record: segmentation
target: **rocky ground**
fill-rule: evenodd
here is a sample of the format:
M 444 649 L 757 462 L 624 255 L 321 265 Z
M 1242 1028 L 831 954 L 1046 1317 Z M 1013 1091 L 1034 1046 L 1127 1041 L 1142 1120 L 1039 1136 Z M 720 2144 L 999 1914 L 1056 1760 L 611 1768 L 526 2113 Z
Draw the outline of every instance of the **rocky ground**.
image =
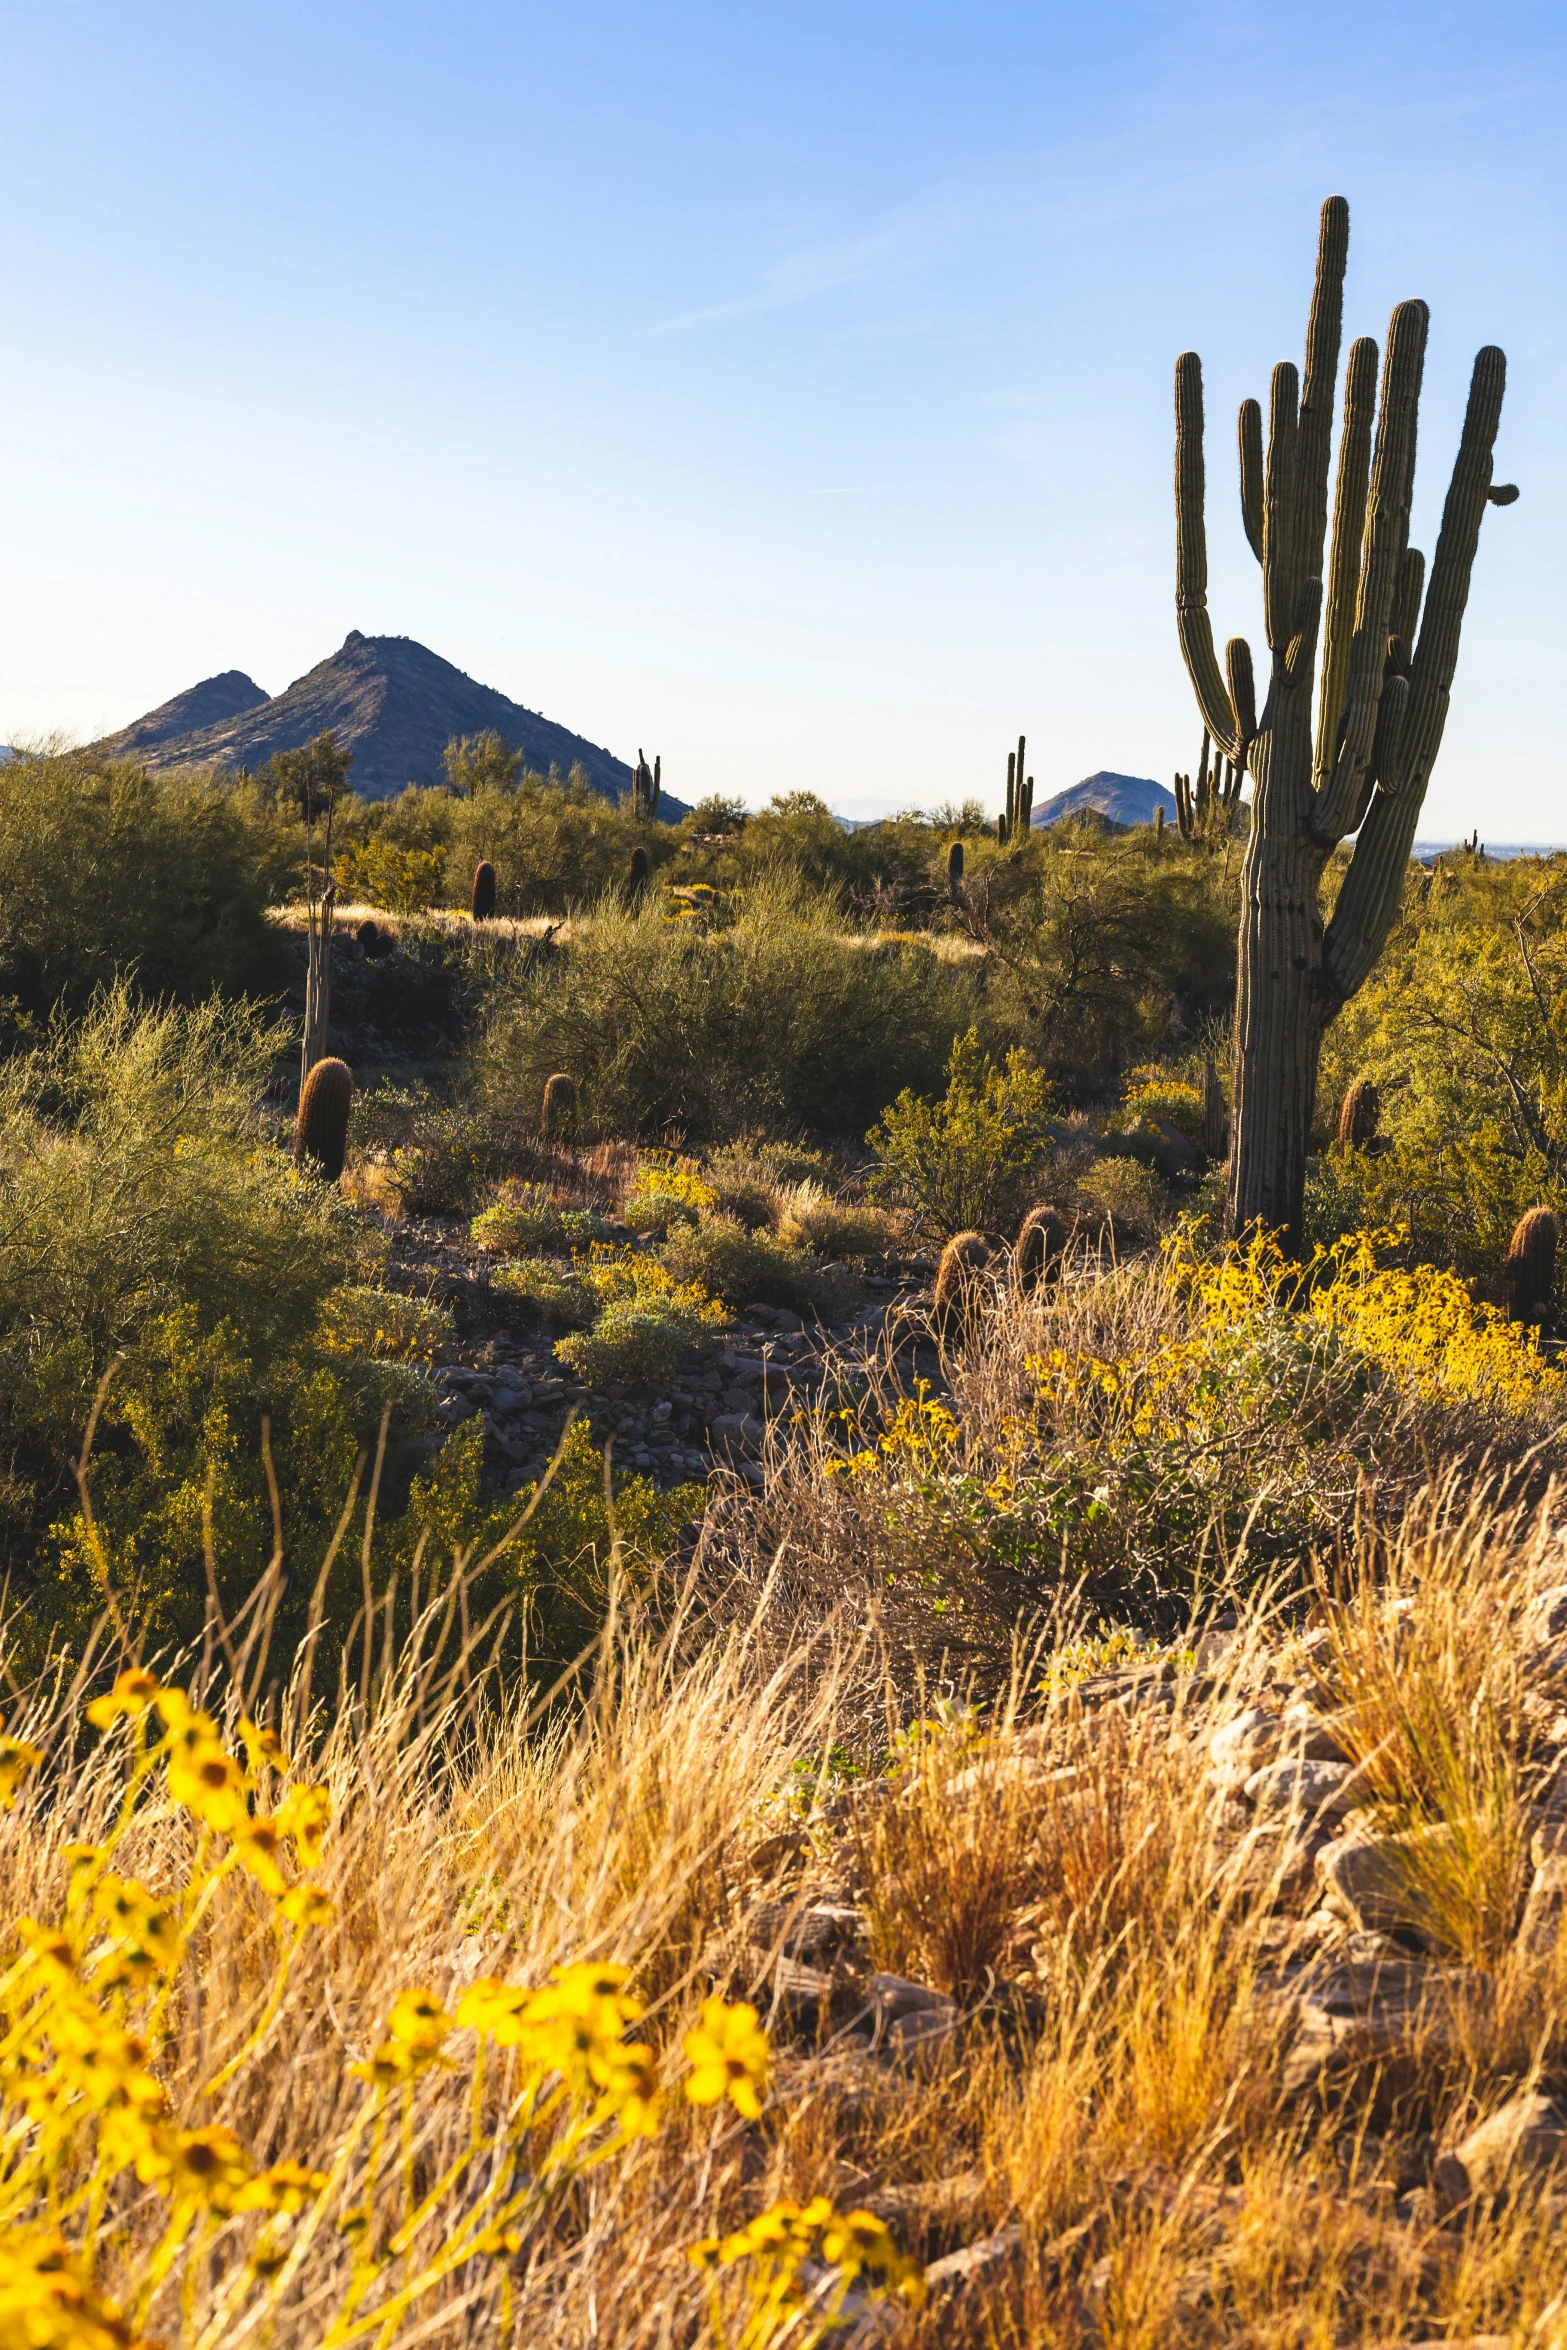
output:
M 589 1389 L 553 1359 L 554 1335 L 523 1302 L 492 1285 L 497 1263 L 471 1239 L 468 1220 L 426 1217 L 384 1222 L 388 1252 L 384 1276 L 390 1286 L 440 1303 L 452 1314 L 455 1336 L 434 1367 L 443 1431 L 481 1412 L 485 1422 L 486 1468 L 497 1485 L 513 1490 L 537 1477 L 555 1449 L 567 1409 L 576 1406 L 601 1434 L 615 1434 L 617 1463 L 668 1487 L 727 1467 L 757 1485 L 764 1475 L 759 1460 L 770 1422 L 818 1401 L 825 1387 L 853 1379 L 853 1357 L 878 1339 L 890 1312 L 925 1292 L 931 1268 L 922 1260 L 908 1260 L 895 1273 L 865 1276 L 866 1305 L 844 1322 L 808 1325 L 788 1309 L 753 1303 L 725 1324 L 710 1343 L 690 1351 L 677 1376 L 663 1387 Z

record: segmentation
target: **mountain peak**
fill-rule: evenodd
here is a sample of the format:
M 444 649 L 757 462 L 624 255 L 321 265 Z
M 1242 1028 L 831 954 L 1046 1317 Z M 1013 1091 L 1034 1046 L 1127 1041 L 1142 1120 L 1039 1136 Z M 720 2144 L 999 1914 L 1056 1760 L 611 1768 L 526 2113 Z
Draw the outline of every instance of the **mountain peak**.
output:
M 617 801 L 631 790 L 631 768 L 604 748 L 477 681 L 408 636 L 368 636 L 354 628 L 333 653 L 272 699 L 237 671 L 193 689 L 96 747 L 139 758 L 155 769 L 203 766 L 258 770 L 277 752 L 298 749 L 329 728 L 353 758 L 351 780 L 355 792 L 372 799 L 393 796 L 407 784 L 436 785 L 444 780 L 442 753 L 452 738 L 495 730 L 535 773 L 583 768 L 593 788 Z M 688 810 L 667 793 L 659 811 L 674 822 Z M 222 685 L 231 688 L 229 700 L 200 701 Z
M 1176 802 L 1171 791 L 1152 780 L 1101 770 L 1049 798 L 1033 811 L 1033 826 L 1050 826 L 1078 813 L 1095 812 L 1124 829 L 1153 823 L 1157 810 L 1162 806 L 1168 823 L 1176 818 Z

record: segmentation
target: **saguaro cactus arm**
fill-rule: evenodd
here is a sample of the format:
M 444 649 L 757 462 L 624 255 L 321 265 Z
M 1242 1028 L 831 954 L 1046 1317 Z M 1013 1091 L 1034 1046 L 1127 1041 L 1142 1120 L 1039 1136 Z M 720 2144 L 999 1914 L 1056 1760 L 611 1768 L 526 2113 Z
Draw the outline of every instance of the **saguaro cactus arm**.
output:
M 1207 602 L 1207 563 L 1205 517 L 1204 419 L 1201 362 L 1195 351 L 1180 356 L 1176 366 L 1177 620 L 1181 646 L 1205 727 L 1230 757 L 1242 761 L 1245 749 L 1237 712 L 1218 664 Z M 1244 648 L 1247 675 L 1251 672 L 1249 648 Z M 1233 669 L 1236 642 L 1230 648 Z

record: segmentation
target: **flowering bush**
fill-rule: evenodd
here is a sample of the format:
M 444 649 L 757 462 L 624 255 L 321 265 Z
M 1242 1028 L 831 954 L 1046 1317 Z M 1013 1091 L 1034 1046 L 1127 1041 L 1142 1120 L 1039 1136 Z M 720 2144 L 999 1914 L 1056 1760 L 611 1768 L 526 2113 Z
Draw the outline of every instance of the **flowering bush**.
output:
M 1029 1203 L 1050 1144 L 1044 1125 L 1050 1099 L 1046 1079 L 1021 1050 L 1013 1049 L 999 1069 L 982 1051 L 974 1028 L 954 1039 L 948 1064 L 947 1095 L 934 1105 L 905 1089 L 866 1136 L 881 1162 L 871 1184 L 883 1196 L 908 1207 L 920 1221 L 942 1236 L 971 1228 L 998 1230 L 1017 1221 Z
M 695 1161 L 660 1152 L 643 1159 L 623 1202 L 622 1216 L 632 1229 L 664 1237 L 672 1223 L 696 1224 L 702 1214 L 716 1207 L 718 1194 L 701 1174 Z
M 679 1282 L 663 1264 L 636 1251 L 595 1247 L 584 1271 L 584 1278 L 602 1306 L 594 1327 L 558 1342 L 556 1354 L 592 1385 L 649 1383 L 671 1376 L 683 1351 L 724 1321 L 723 1309 L 698 1282 Z

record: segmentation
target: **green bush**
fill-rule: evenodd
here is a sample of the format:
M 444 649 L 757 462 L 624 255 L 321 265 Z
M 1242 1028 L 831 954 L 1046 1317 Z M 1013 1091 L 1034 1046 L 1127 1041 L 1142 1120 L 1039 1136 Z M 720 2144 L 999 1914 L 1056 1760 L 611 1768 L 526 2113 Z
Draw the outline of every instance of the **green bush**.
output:
M 1078 1201 L 1092 1221 L 1109 1220 L 1118 1243 L 1154 1240 L 1171 1221 L 1173 1211 L 1170 1193 L 1153 1169 L 1131 1156 L 1107 1156 L 1096 1161 L 1079 1176 L 1076 1186 Z
M 947 1067 L 946 1097 L 934 1104 L 906 1089 L 867 1137 L 880 1162 L 870 1184 L 877 1194 L 907 1208 L 919 1224 L 943 1238 L 964 1230 L 1004 1231 L 1015 1226 L 1035 1195 L 1052 1140 L 1045 1125 L 1050 1093 L 1043 1076 L 1016 1047 L 999 1068 L 983 1053 L 975 1029 L 953 1041 Z
M 893 1243 L 892 1221 L 885 1213 L 873 1207 L 840 1202 L 818 1183 L 804 1182 L 785 1195 L 778 1228 L 780 1237 L 791 1248 L 806 1250 L 826 1259 L 862 1257 L 883 1254 Z
M 281 842 L 243 794 L 201 777 L 153 777 L 127 763 L 101 763 L 80 754 L 15 758 L 6 766 L 0 800 L 0 994 L 39 1017 L 63 1003 L 80 1010 L 98 988 L 123 976 L 145 997 L 195 1002 L 213 993 L 272 992 L 287 981 L 286 952 L 265 911 L 287 878 Z
M 716 1205 L 717 1193 L 702 1178 L 694 1162 L 661 1152 L 642 1161 L 623 1199 L 621 1213 L 626 1224 L 633 1230 L 663 1238 L 674 1224 L 695 1224 L 703 1213 Z
M 826 1269 L 818 1259 L 766 1232 L 749 1230 L 738 1218 L 714 1216 L 672 1231 L 662 1250 L 662 1260 L 678 1283 L 696 1283 L 735 1308 L 755 1301 L 833 1319 L 852 1309 L 860 1294 L 852 1275 Z
M 487 1096 L 504 1119 L 519 1124 L 533 1115 L 549 1073 L 570 1066 L 582 1090 L 584 1124 L 598 1135 L 658 1140 L 676 1132 L 695 1144 L 756 1132 L 858 1135 L 899 1086 L 933 1082 L 955 1034 L 975 1017 L 978 981 L 971 967 L 945 963 L 922 947 L 871 956 L 843 936 L 836 909 L 774 882 L 756 887 L 734 927 L 710 938 L 606 901 L 560 952 L 521 981 L 491 1024 L 480 1059 Z
M 472 1237 L 487 1251 L 506 1254 L 541 1252 L 573 1253 L 609 1236 L 610 1227 L 603 1219 L 586 1210 L 564 1208 L 549 1185 L 510 1180 L 502 1186 L 496 1200 L 473 1220 Z
M 503 1266 L 494 1274 L 494 1287 L 505 1294 L 514 1295 L 532 1304 L 543 1317 L 562 1328 L 583 1327 L 592 1322 L 598 1309 L 594 1294 L 582 1276 L 546 1258 L 538 1257 Z
M 494 1138 L 482 1118 L 454 1107 L 424 1110 L 415 1118 L 408 1140 L 392 1150 L 389 1169 L 391 1185 L 406 1212 L 420 1215 L 457 1216 L 471 1213 L 487 1179 L 494 1155 Z

